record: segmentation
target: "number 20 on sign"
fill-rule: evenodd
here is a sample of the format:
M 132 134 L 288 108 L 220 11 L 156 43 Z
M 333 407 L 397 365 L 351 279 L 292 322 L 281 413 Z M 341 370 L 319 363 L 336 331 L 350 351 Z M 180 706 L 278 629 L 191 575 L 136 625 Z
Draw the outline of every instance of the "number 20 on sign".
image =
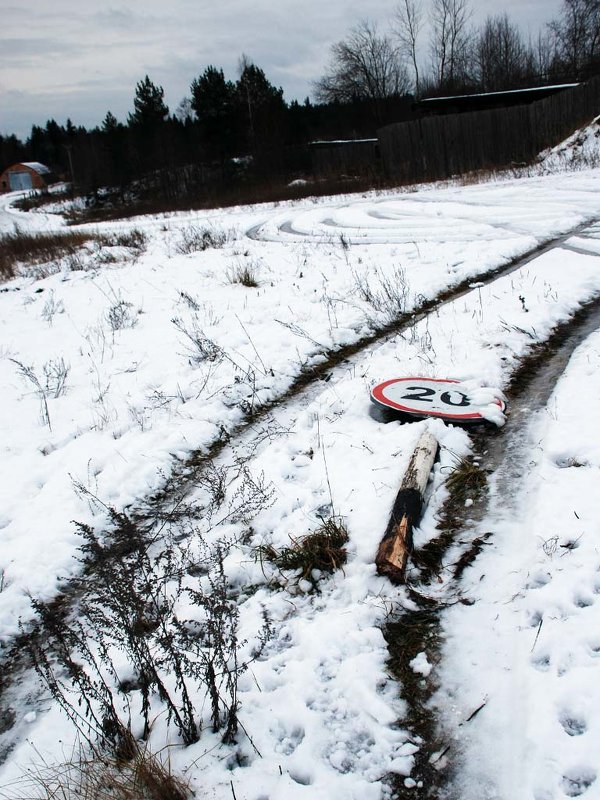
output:
M 388 380 L 374 387 L 371 393 L 371 399 L 375 404 L 416 417 L 434 416 L 452 421 L 475 422 L 484 420 L 485 409 L 471 398 L 458 381 L 447 379 L 439 379 L 420 377 L 407 377 Z M 499 398 L 497 403 L 503 411 L 506 404 Z

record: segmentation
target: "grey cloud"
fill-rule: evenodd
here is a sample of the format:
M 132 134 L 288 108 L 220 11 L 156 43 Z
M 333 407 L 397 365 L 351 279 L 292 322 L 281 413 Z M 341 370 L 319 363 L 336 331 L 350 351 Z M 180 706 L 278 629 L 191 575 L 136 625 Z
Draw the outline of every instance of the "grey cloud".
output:
M 108 7 L 92 14 L 90 18 L 93 23 L 99 25 L 103 28 L 130 32 L 135 31 L 142 34 L 149 29 L 164 30 L 165 24 L 170 27 L 171 19 L 162 15 L 154 14 L 143 11 L 134 11 L 128 8 Z
M 210 64 L 223 68 L 228 78 L 237 78 L 239 57 L 244 53 L 259 65 L 273 83 L 283 88 L 287 101 L 311 95 L 311 83 L 325 70 L 331 44 L 346 36 L 351 27 L 366 16 L 376 21 L 383 31 L 398 0 L 314 0 L 225 0 L 218 5 L 214 0 L 146 0 L 108 0 L 108 4 L 97 0 L 28 0 L 27 9 L 13 3 L 3 14 L 3 31 L 7 38 L 0 48 L 1 83 L 8 89 L 28 89 L 32 92 L 14 106 L 6 99 L 2 104 L 2 125 L 19 127 L 29 101 L 29 122 L 43 123 L 48 116 L 69 117 L 81 124 L 97 124 L 109 108 L 123 120 L 131 108 L 136 82 L 148 73 L 152 80 L 164 87 L 168 106 L 175 108 L 183 96 L 188 95 L 191 81 Z M 506 10 L 516 23 L 533 32 L 558 13 L 562 0 L 505 0 L 500 8 L 495 0 L 471 0 L 474 24 L 480 24 L 487 15 Z M 423 60 L 427 59 L 427 39 L 425 31 L 421 47 Z
M 84 50 L 80 45 L 60 39 L 26 38 L 15 38 L 2 39 L 0 50 L 0 62 L 9 62 L 7 66 L 15 67 L 15 59 L 26 59 L 60 55 L 65 56 L 74 56 L 79 54 Z
M 52 118 L 63 124 L 69 118 L 77 125 L 84 125 L 90 127 L 100 124 L 109 109 L 120 119 L 125 120 L 132 104 L 132 90 L 115 87 L 108 88 L 91 85 L 87 82 L 83 82 L 79 88 L 69 87 L 65 90 L 58 89 L 51 93 L 33 93 L 14 91 L 0 91 L 0 106 L 10 109 L 10 124 L 7 124 L 7 115 L 3 115 L 0 134 L 15 133 L 22 138 L 26 138 L 30 133 L 32 124 L 43 125 Z M 31 108 L 35 109 L 35 115 L 32 114 Z

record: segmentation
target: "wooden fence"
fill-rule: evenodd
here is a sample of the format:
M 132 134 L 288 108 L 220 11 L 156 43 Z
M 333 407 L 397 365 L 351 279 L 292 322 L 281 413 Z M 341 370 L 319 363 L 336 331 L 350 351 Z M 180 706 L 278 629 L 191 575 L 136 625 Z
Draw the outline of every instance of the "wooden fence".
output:
M 385 177 L 409 182 L 441 179 L 474 170 L 504 167 L 514 163 L 530 162 L 542 149 L 556 145 L 574 131 L 600 114 L 600 75 L 583 84 L 527 105 L 425 118 L 419 120 L 386 126 L 377 132 Z
M 309 146 L 312 158 L 312 167 L 315 177 L 322 178 L 328 178 L 344 176 L 369 176 L 381 174 L 378 139 L 364 139 L 363 140 L 331 141 L 321 141 L 311 142 Z

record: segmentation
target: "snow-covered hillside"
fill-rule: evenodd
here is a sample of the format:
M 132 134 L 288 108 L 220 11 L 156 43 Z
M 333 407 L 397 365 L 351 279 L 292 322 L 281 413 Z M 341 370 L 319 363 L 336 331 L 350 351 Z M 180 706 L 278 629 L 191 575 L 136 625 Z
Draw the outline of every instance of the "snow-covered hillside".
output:
M 543 152 L 540 156 L 538 168 L 545 172 L 551 173 L 560 170 L 588 169 L 598 166 L 600 158 L 600 116 L 587 126 L 577 131 L 563 142 L 555 147 Z

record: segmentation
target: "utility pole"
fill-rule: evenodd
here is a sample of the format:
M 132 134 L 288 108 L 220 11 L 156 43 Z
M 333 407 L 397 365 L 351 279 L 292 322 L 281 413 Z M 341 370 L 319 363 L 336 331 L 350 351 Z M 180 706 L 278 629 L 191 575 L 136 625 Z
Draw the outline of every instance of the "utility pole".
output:
M 72 153 L 72 143 L 67 145 L 63 145 L 65 148 L 68 154 L 71 182 L 71 192 L 72 194 L 74 189 L 75 183 L 75 178 L 73 166 Z

